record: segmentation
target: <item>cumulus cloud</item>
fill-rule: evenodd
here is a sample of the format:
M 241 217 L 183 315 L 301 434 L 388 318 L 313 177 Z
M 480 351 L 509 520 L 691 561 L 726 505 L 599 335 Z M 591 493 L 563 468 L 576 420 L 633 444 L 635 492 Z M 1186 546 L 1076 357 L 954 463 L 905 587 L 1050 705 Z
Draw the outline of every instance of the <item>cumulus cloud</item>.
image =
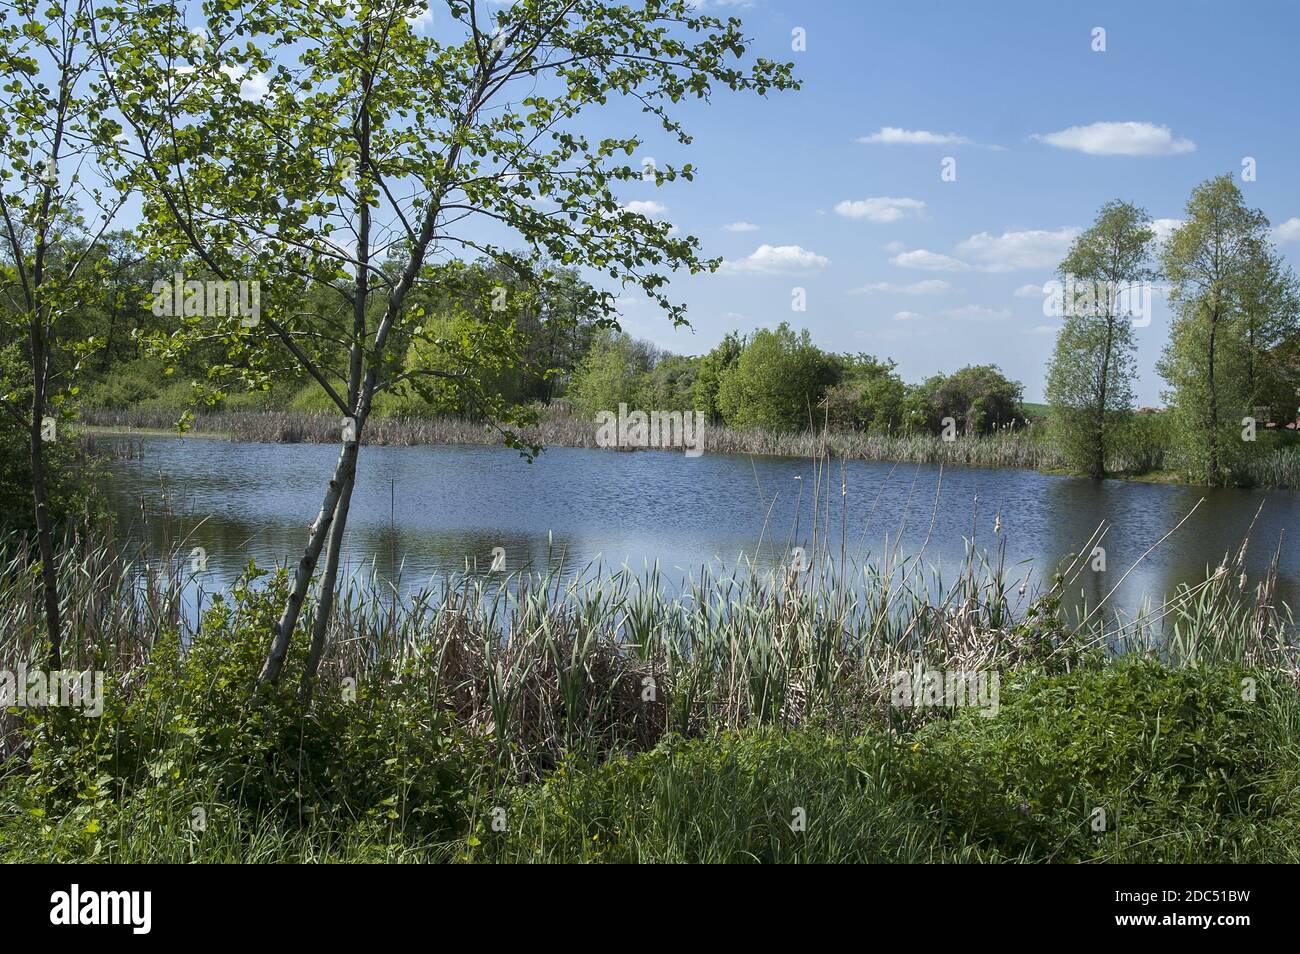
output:
M 900 267 L 931 271 L 959 272 L 973 270 L 969 264 L 947 255 L 937 253 L 924 249 L 917 249 L 894 254 L 890 259 L 890 263 Z
M 893 319 L 899 321 L 908 321 L 917 320 L 923 318 L 923 315 L 910 311 L 905 310 L 897 312 L 893 315 Z
M 859 200 L 843 200 L 834 207 L 836 213 L 844 217 L 854 219 L 865 219 L 878 223 L 890 223 L 898 221 L 925 208 L 925 201 L 907 198 L 876 197 Z
M 668 211 L 667 207 L 661 203 L 651 200 L 635 200 L 625 204 L 621 207 L 626 211 L 651 217 L 662 215 Z
M 978 268 L 991 272 L 1006 271 L 1022 268 L 1054 268 L 1064 256 L 1081 230 L 1074 228 L 1061 228 L 1054 230 L 1035 230 L 1009 231 L 996 236 L 987 232 L 978 233 L 958 244 L 956 251 L 961 257 Z
M 1155 234 L 1156 240 L 1161 243 L 1165 242 L 1175 230 L 1184 224 L 1184 220 L 1173 218 L 1156 218 L 1151 223 L 1151 227 Z
M 248 101 L 257 102 L 264 98 L 269 92 L 269 78 L 267 74 L 259 73 L 250 74 L 243 67 L 222 65 L 219 69 L 230 79 L 240 84 L 240 98 Z
M 735 272 L 764 273 L 785 273 L 805 271 L 822 268 L 829 264 L 829 259 L 797 245 L 775 246 L 763 243 L 753 253 L 742 259 L 724 261 L 722 269 Z
M 726 231 L 734 233 L 746 233 L 759 230 L 759 226 L 746 221 L 739 221 L 724 225 L 722 228 Z
M 413 30 L 417 29 L 421 29 L 432 24 L 433 20 L 433 13 L 431 5 L 427 3 L 421 7 L 414 7 L 406 17 L 407 22 Z
M 970 141 L 965 137 L 954 133 L 939 133 L 923 130 L 914 130 L 885 126 L 876 132 L 866 136 L 858 137 L 857 142 L 865 144 L 906 145 L 954 145 L 965 144 Z
M 1013 296 L 1017 298 L 1037 298 L 1044 294 L 1041 285 L 1033 284 L 1026 284 L 1015 289 Z
M 1279 242 L 1300 241 L 1300 217 L 1291 217 L 1273 229 L 1274 240 Z
M 1195 151 L 1195 143 L 1189 139 L 1176 137 L 1168 127 L 1147 122 L 1131 122 L 1098 122 L 1085 126 L 1076 126 L 1055 132 L 1035 134 L 1029 138 L 1058 148 L 1074 150 L 1093 155 L 1155 156 L 1182 154 Z

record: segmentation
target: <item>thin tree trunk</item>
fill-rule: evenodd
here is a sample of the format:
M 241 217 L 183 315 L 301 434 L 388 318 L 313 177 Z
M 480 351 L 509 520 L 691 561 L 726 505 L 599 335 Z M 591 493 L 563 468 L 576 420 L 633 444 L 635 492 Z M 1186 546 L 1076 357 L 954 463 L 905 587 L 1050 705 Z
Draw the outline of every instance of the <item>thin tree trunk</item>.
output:
M 276 682 L 280 676 L 290 643 L 322 549 L 333 525 L 339 499 L 343 491 L 346 473 L 355 472 L 360 426 L 359 420 L 354 438 L 343 446 L 305 550 L 296 570 L 294 584 L 281 617 L 274 630 L 271 648 L 258 679 L 259 685 Z
M 367 104 L 372 82 L 372 76 L 367 71 L 363 84 L 363 99 L 358 110 L 357 137 L 359 160 L 357 171 L 357 200 L 358 222 L 353 325 L 349 359 L 348 400 L 359 432 L 368 411 L 368 401 L 363 412 L 360 400 L 363 381 L 363 346 L 366 333 L 366 313 L 369 300 L 370 235 L 371 217 L 366 185 L 370 170 L 371 118 Z M 329 622 L 332 614 L 340 555 L 356 473 L 356 458 L 354 454 L 337 504 L 326 555 L 326 567 L 320 583 L 315 619 L 313 623 L 307 663 L 302 678 L 302 689 L 305 695 L 310 695 L 325 649 Z M 371 39 L 368 28 L 363 34 L 362 57 L 369 55 Z
M 1209 482 L 1215 485 L 1219 484 L 1220 468 L 1219 439 L 1219 417 L 1218 398 L 1215 375 L 1216 341 L 1219 307 L 1216 300 L 1211 316 L 1208 352 L 1208 378 L 1210 429 L 1209 439 L 1210 447 L 1208 474 Z
M 48 492 L 45 475 L 44 444 L 42 433 L 45 388 L 42 373 L 38 373 L 38 377 L 34 391 L 30 443 L 32 481 L 38 548 L 41 564 L 47 636 L 49 645 L 48 664 L 51 671 L 62 670 L 61 642 L 62 630 L 57 585 L 57 572 L 54 561 Z M 33 342 L 34 366 L 44 368 L 44 349 L 40 334 L 33 322 Z
M 309 694 L 317 676 L 326 645 L 326 639 L 335 596 L 342 541 L 344 535 L 356 472 L 356 457 L 354 454 L 349 472 L 344 475 L 344 486 L 338 501 L 326 552 L 326 564 L 319 586 L 315 617 L 313 621 L 308 659 L 302 678 L 302 687 L 305 694 Z

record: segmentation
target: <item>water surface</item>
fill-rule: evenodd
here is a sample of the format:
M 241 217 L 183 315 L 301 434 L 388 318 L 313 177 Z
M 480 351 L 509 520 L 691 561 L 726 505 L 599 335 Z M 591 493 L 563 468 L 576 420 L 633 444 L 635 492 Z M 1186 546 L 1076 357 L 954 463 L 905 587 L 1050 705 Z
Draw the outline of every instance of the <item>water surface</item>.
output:
M 644 570 L 657 562 L 669 582 L 679 582 L 706 563 L 725 571 L 752 561 L 763 567 L 789 559 L 789 546 L 811 546 L 815 465 L 807 460 L 651 451 L 626 453 L 595 449 L 548 448 L 532 464 L 506 448 L 482 446 L 395 447 L 363 446 L 343 557 L 352 572 L 365 565 L 408 590 L 450 573 L 491 567 L 495 547 L 504 550 L 508 570 L 562 566 L 570 574 L 596 563 Z M 879 559 L 887 547 L 900 546 L 953 575 L 969 540 L 983 551 L 1004 544 L 1015 574 L 1039 580 L 1084 543 L 1105 522 L 1106 572 L 1084 572 L 1078 594 L 1094 603 L 1115 586 L 1135 561 L 1203 499 L 1194 515 L 1129 575 L 1110 603 L 1129 614 L 1145 599 L 1158 602 L 1180 583 L 1196 583 L 1228 553 L 1236 553 L 1258 510 L 1246 566 L 1260 574 L 1281 546 L 1279 595 L 1293 606 L 1300 604 L 1300 492 L 1250 491 L 1048 476 L 1028 470 L 964 468 L 854 461 L 831 466 L 822 486 L 829 503 L 831 549 L 864 560 Z M 339 449 L 330 445 L 238 443 L 202 438 L 148 437 L 142 458 L 112 462 L 109 486 L 120 527 L 156 548 L 171 533 L 206 551 L 205 591 L 224 589 L 251 559 L 266 568 L 298 560 Z

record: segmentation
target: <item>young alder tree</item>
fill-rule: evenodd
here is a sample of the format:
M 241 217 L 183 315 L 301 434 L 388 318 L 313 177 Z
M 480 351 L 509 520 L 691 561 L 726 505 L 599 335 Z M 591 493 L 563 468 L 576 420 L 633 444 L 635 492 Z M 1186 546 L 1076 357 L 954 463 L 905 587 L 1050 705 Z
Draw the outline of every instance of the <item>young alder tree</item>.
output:
M 123 201 L 101 161 L 108 156 L 117 126 L 104 118 L 108 101 L 91 44 L 91 3 L 87 0 L 41 3 L 23 0 L 0 3 L 0 199 L 0 260 L 5 294 L 0 309 L 5 345 L 21 341 L 21 372 L 14 381 L 8 374 L 0 404 L 6 416 L 27 432 L 37 547 L 41 566 L 49 668 L 62 669 L 62 631 L 50 503 L 49 451 L 59 434 L 58 412 L 75 393 L 74 376 L 94 341 L 73 340 L 69 327 L 95 295 L 97 272 L 102 260 L 97 245 Z M 105 49 L 112 49 L 119 37 L 110 29 L 100 36 Z
M 1069 297 L 1064 303 L 1064 320 L 1048 370 L 1046 390 L 1053 433 L 1071 465 L 1099 479 L 1105 475 L 1107 457 L 1132 408 L 1136 345 L 1132 331 L 1133 311 L 1143 300 L 1138 286 L 1157 277 L 1151 261 L 1154 234 L 1147 211 L 1117 199 L 1102 206 L 1093 225 L 1076 238 L 1058 270 Z
M 308 373 L 345 419 L 340 452 L 274 634 L 260 681 L 277 681 L 322 551 L 326 552 L 304 680 L 313 679 L 323 648 L 360 441 L 377 395 L 400 384 L 416 387 L 421 376 L 455 376 L 472 387 L 476 367 L 497 363 L 506 333 L 469 340 L 423 340 L 426 323 L 410 292 L 431 275 L 430 265 L 458 257 L 482 257 L 514 269 L 535 295 L 546 299 L 552 275 L 530 264 L 538 259 L 589 269 L 614 286 L 636 285 L 676 323 L 685 322 L 684 307 L 666 298 L 667 271 L 714 269 L 693 238 L 675 238 L 669 225 L 624 208 L 619 196 L 694 175 L 691 166 L 653 162 L 637 133 L 589 138 L 577 122 L 617 100 L 632 107 L 682 148 L 692 141 L 672 110 L 686 99 L 708 100 L 715 88 L 765 92 L 795 87 L 791 65 L 747 57 L 741 22 L 703 14 L 691 0 L 521 0 L 506 7 L 484 0 L 445 0 L 425 30 L 426 3 L 400 0 L 227 0 L 217 4 L 124 0 L 100 11 L 105 22 L 127 26 L 133 42 L 108 58 L 117 110 L 128 128 L 123 153 L 143 198 L 144 225 L 155 255 L 186 260 L 221 280 L 260 282 L 260 323 L 189 309 L 162 345 L 175 351 L 216 335 L 227 343 L 231 362 L 213 372 L 264 380 L 286 356 Z M 343 307 L 313 312 L 301 308 L 308 289 L 328 288 Z M 403 346 L 447 349 L 452 359 L 405 364 Z M 588 302 L 613 322 L 613 297 Z M 504 328 L 520 303 L 497 300 Z M 508 255 L 505 242 L 527 251 Z
M 1176 424 L 1175 433 L 1184 465 L 1194 478 L 1218 485 L 1227 481 L 1249 446 L 1243 438 L 1243 419 L 1254 414 L 1252 403 L 1258 396 L 1249 382 L 1252 359 L 1251 328 L 1270 328 L 1269 336 L 1283 337 L 1286 329 L 1276 327 L 1275 316 L 1262 315 L 1278 302 L 1272 295 L 1260 295 L 1256 284 L 1268 258 L 1275 256 L 1269 238 L 1269 222 L 1262 212 L 1247 208 L 1231 174 L 1201 182 L 1193 191 L 1186 208 L 1186 221 L 1169 237 L 1162 254 L 1165 274 L 1172 285 L 1170 299 L 1176 315 L 1158 370 L 1171 386 L 1165 397 L 1172 405 Z

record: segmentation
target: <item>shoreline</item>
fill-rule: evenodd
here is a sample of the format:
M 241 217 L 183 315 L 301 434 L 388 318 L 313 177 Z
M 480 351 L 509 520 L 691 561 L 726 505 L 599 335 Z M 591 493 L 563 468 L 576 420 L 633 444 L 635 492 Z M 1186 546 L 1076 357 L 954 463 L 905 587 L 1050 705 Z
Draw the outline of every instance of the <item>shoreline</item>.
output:
M 778 434 L 733 430 L 720 425 L 708 427 L 705 453 L 795 459 L 822 457 L 894 464 L 923 464 L 979 468 L 1028 470 L 1054 477 L 1084 477 L 1066 467 L 1053 446 L 1026 430 L 964 437 L 948 443 L 933 435 L 888 435 L 852 432 Z M 246 443 L 292 444 L 297 443 L 332 444 L 338 441 L 339 418 L 331 413 L 282 411 L 223 411 L 197 416 L 188 432 L 180 433 L 166 421 L 180 412 L 177 411 L 89 411 L 77 427 L 90 437 L 190 437 Z M 483 424 L 454 418 L 426 419 L 395 417 L 373 418 L 362 437 L 364 446 L 505 446 L 499 434 Z M 596 428 L 583 418 L 552 413 L 517 431 L 522 441 L 547 447 L 600 449 L 618 452 L 653 449 L 601 448 L 596 441 Z M 1118 469 L 1102 479 L 1143 483 L 1211 486 L 1184 480 L 1176 470 L 1160 467 L 1142 471 Z M 1250 485 L 1226 485 L 1238 489 L 1300 490 L 1300 482 L 1257 481 Z M 1300 454 L 1300 447 L 1270 449 L 1268 456 Z

